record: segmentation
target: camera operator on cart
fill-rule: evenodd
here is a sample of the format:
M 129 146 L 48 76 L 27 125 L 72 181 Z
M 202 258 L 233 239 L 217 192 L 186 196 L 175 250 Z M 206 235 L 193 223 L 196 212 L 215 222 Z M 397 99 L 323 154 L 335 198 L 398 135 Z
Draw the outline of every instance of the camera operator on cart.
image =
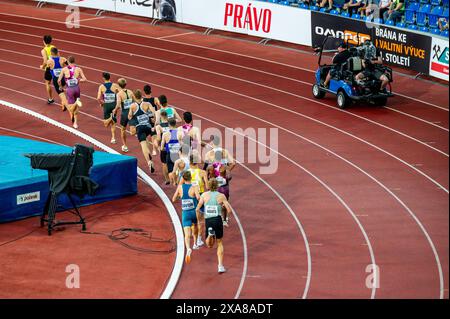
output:
M 371 41 L 367 39 L 362 46 L 357 48 L 358 54 L 362 59 L 363 70 L 355 76 L 355 80 L 360 86 L 365 84 L 364 80 L 368 80 L 375 79 L 381 81 L 380 93 L 387 93 L 386 88 L 390 81 L 389 74 L 386 68 L 383 67 L 383 63 L 381 53 L 379 49 L 375 47 Z
M 346 63 L 348 59 L 352 56 L 351 52 L 348 49 L 347 43 L 343 41 L 339 44 L 337 51 L 338 49 L 338 51 L 333 58 L 332 62 L 333 66 L 328 73 L 324 82 L 322 83 L 323 87 L 328 88 L 330 80 L 334 77 L 338 74 L 336 73 L 340 71 L 342 64 Z

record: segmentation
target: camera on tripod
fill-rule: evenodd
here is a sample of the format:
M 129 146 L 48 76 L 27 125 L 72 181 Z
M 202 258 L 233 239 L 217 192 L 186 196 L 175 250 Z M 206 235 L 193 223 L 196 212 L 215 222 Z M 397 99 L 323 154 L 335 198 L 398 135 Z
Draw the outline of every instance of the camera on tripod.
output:
M 94 148 L 80 144 L 76 144 L 70 154 L 25 154 L 25 156 L 31 159 L 31 164 L 32 168 L 46 170 L 48 171 L 49 185 L 50 190 L 41 219 L 41 228 L 46 221 L 48 224 L 48 235 L 51 235 L 52 230 L 57 226 L 69 224 L 81 224 L 83 230 L 86 230 L 85 220 L 81 215 L 76 205 L 72 195 L 77 195 L 80 199 L 87 195 L 94 195 L 99 185 L 89 178 L 90 170 L 93 165 L 93 158 Z M 58 196 L 62 194 L 66 194 L 72 205 L 79 220 L 75 222 L 54 222 L 55 217 L 58 206 Z

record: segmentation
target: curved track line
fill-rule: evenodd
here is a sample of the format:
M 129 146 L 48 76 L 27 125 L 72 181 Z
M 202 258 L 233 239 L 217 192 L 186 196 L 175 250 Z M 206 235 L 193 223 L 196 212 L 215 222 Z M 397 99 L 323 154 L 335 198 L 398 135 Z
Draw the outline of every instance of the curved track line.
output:
M 156 37 L 147 36 L 143 35 L 120 31 L 102 28 L 91 26 L 87 26 L 92 29 L 128 35 L 145 38 L 147 39 L 158 40 L 181 45 L 195 47 L 229 54 L 266 62 L 304 71 L 311 73 L 315 73 L 315 70 L 308 69 L 293 65 L 271 60 L 247 55 L 225 50 L 203 46 L 191 44 L 186 43 L 172 40 L 163 39 L 159 39 Z M 42 21 L 51 22 L 59 24 L 66 24 L 63 22 L 47 19 L 31 17 L 27 16 L 4 13 L 0 12 L 0 14 L 8 16 L 24 18 Z M 441 109 L 448 112 L 449 109 L 439 106 L 435 104 L 395 92 L 394 93 L 398 95 L 421 103 Z M 234 66 L 242 67 L 243 66 L 234 64 Z M 253 70 L 257 71 L 257 69 L 253 69 Z
M 298 134 L 288 131 L 292 134 L 332 154 L 361 172 L 384 189 L 389 194 L 403 207 L 418 225 L 426 238 L 433 252 L 437 264 L 440 286 L 440 298 L 443 298 L 444 284 L 443 274 L 439 256 L 432 240 L 422 223 L 420 221 L 412 211 L 403 201 L 381 182 L 364 170 L 355 164 L 332 151 Z M 303 170 L 318 181 L 337 198 L 354 218 L 366 238 L 371 255 L 373 254 L 372 247 L 363 227 L 359 220 L 348 205 L 325 183 L 303 167 L 288 157 L 260 142 L 252 139 L 246 136 L 228 128 L 212 120 L 203 117 L 197 114 L 198 117 L 203 118 L 211 122 L 244 136 L 244 137 L 257 143 L 276 153 Z M 139 82 L 144 83 L 143 80 L 133 79 Z M 376 295 L 372 292 L 372 299 Z M 377 264 L 374 261 L 373 264 Z M 127 77 L 131 79 L 133 78 Z
M 337 154 L 308 139 L 301 136 L 293 132 L 289 133 L 296 135 L 301 138 L 325 150 L 339 158 L 352 166 L 363 173 L 375 182 L 384 189 L 400 203 L 407 211 L 419 226 L 422 232 L 423 232 L 429 243 L 435 256 L 436 261 L 438 265 L 438 271 L 440 279 L 441 295 L 443 290 L 443 280 L 442 269 L 437 251 L 434 244 L 425 228 L 420 221 L 404 202 L 402 201 L 383 184 L 374 177 L 365 171 L 355 164 L 349 161 Z M 280 155 L 290 161 L 295 165 L 299 166 L 300 168 L 304 169 L 296 163 L 285 156 L 277 152 Z M 355 215 L 358 225 L 362 226 Z M 143 82 L 143 81 L 135 79 L 136 81 Z M 219 123 L 209 120 L 212 122 L 217 124 Z M 264 146 L 267 147 L 267 145 Z
M 167 210 L 172 221 L 177 240 L 177 250 L 175 264 L 171 275 L 166 287 L 160 297 L 162 299 L 169 299 L 173 292 L 180 276 L 183 264 L 184 254 L 184 239 L 181 224 L 175 209 L 167 196 L 162 190 L 157 183 L 152 180 L 143 170 L 138 167 L 138 175 L 151 187 L 152 187 L 157 194 L 161 199 L 166 207 Z M 121 154 L 111 148 L 88 135 L 48 117 L 28 109 L 0 99 L 0 105 L 17 110 L 39 119 L 75 135 L 112 154 Z
M 309 289 L 312 273 L 312 269 L 311 255 L 309 246 L 309 242 L 303 227 L 290 206 L 287 203 L 284 199 L 269 183 L 264 180 L 245 165 L 238 161 L 235 161 L 262 182 L 275 194 L 293 216 L 299 228 L 305 243 L 305 249 L 307 253 L 307 276 L 306 283 L 302 298 L 306 300 Z M 244 230 L 238 215 L 234 209 L 233 211 L 234 215 L 242 236 L 244 248 L 244 261 L 243 270 L 239 286 L 234 298 L 234 299 L 238 299 L 243 288 L 246 277 L 248 266 L 248 251 L 246 238 Z M 45 101 L 46 100 L 35 96 L 6 87 L 0 86 L 0 88 L 31 97 L 37 99 Z M 103 120 L 88 113 L 81 111 L 78 112 L 82 114 L 99 121 L 103 123 Z M 94 97 L 83 95 L 84 96 L 96 101 Z M 43 84 L 33 80 L 27 80 L 39 84 Z M 4 74 L 2 71 L 0 74 Z M 27 79 L 21 78 L 23 80 Z M 54 103 L 59 105 L 59 103 Z M 88 82 L 95 83 L 90 81 Z M 183 250 L 184 252 L 184 245 Z
M 364 228 L 356 215 L 348 205 L 337 193 L 317 176 L 285 155 L 278 152 L 265 144 L 251 138 L 242 133 L 229 128 L 224 125 L 202 116 L 198 114 L 193 113 L 198 117 L 206 120 L 219 126 L 231 131 L 268 149 L 284 158 L 305 172 L 318 182 L 329 192 L 336 198 L 352 217 L 360 229 L 361 233 L 362 233 L 368 247 L 372 264 L 376 265 L 375 257 L 370 240 Z M 309 245 L 303 228 L 295 213 L 281 196 L 267 182 L 261 179 L 258 174 L 257 178 L 269 187 L 277 196 L 288 209 L 299 227 L 301 232 L 304 237 L 306 247 L 309 253 Z M 374 299 L 376 294 L 376 289 L 375 285 L 372 289 L 371 298 Z M 309 284 L 310 280 L 308 275 L 308 284 L 303 295 L 306 299 L 307 287 L 309 290 Z M 23 80 L 43 84 L 33 80 L 17 77 Z M 245 169 L 250 170 L 246 165 L 241 164 Z M 91 99 L 96 100 L 94 97 L 83 95 Z M 185 111 L 184 109 L 174 106 L 178 109 Z M 308 260 L 308 264 L 310 264 L 310 257 Z M 88 80 L 95 85 L 96 83 Z M 331 150 L 329 152 L 334 154 Z M 0 74 L 4 74 L 2 71 Z M 87 113 L 81 112 L 79 112 L 85 114 Z M 138 80 L 143 83 L 145 82 Z
M 37 139 L 38 139 L 51 143 L 63 146 L 69 146 L 64 144 L 51 140 L 38 136 L 31 134 L 26 133 L 22 131 L 14 130 L 3 127 L 0 126 L 0 130 L 2 130 L 6 131 L 20 134 L 25 136 L 30 137 Z
M 153 60 L 175 65 L 182 67 L 216 75 L 250 84 L 262 87 L 266 89 L 275 91 L 297 98 L 330 108 L 330 109 L 350 115 L 379 126 L 410 139 L 444 155 L 448 157 L 448 154 L 436 148 L 409 135 L 388 126 L 365 117 L 336 107 L 302 95 L 300 95 L 248 80 L 201 68 L 199 68 L 184 64 L 162 59 L 150 57 L 138 54 L 133 54 L 133 56 L 149 60 Z M 182 77 L 172 74 L 154 70 L 153 72 L 185 80 L 191 82 L 214 88 L 228 93 L 233 94 L 275 107 L 284 111 L 293 113 L 302 116 L 302 114 L 291 109 L 287 108 L 259 99 L 214 85 Z M 391 110 L 398 113 L 426 123 L 427 124 L 437 128 L 448 132 L 449 130 L 436 124 L 401 111 L 389 108 Z M 112 52 L 128 56 L 129 53 L 122 51 L 96 45 L 91 45 L 84 43 L 76 43 L 79 45 Z M 0 29 L 0 31 L 32 37 L 40 38 L 40 36 L 10 30 Z M 2 39 L 2 40 L 19 44 L 32 46 L 31 44 L 27 44 L 17 41 Z M 77 35 L 95 38 L 104 40 L 104 38 L 77 33 Z M 129 45 L 135 45 L 134 43 L 110 39 L 108 40 L 123 43 Z M 60 42 L 73 44 L 73 41 L 54 38 Z M 298 82 L 310 86 L 312 84 L 307 82 L 296 80 Z M 58 32 L 72 34 L 72 32 L 58 30 Z M 143 68 L 137 65 L 129 64 L 130 67 Z M 41 27 L 35 27 L 42 29 L 48 29 Z M 74 51 L 73 53 L 83 55 Z M 24 25 L 16 23 L 22 27 Z M 152 48 L 148 46 L 146 48 Z
M 288 111 L 315 122 L 333 129 L 353 138 L 380 151 L 402 163 L 426 178 L 447 193 L 449 193 L 448 189 L 447 189 L 438 182 L 416 167 L 410 164 L 391 153 L 363 139 L 343 130 L 321 121 L 297 112 L 288 109 Z M 266 123 L 292 134 L 299 136 L 299 135 L 285 128 L 271 122 L 229 106 L 200 97 L 201 96 L 194 95 L 165 86 L 157 84 L 160 87 L 166 89 L 201 100 L 213 104 L 258 120 Z M 3 62 L 17 65 L 25 67 L 34 68 L 27 65 L 0 59 L 0 62 Z M 120 63 L 90 56 L 82 54 L 79 55 L 106 61 L 118 64 Z M 35 58 L 40 59 L 41 57 L 25 53 L 21 53 L 21 55 L 28 56 Z M 103 71 L 86 66 L 82 66 L 85 68 L 100 72 L 104 72 Z M 128 76 L 128 78 L 137 81 L 142 82 L 141 80 Z M 17 42 L 15 41 L 0 39 L 0 41 Z M 433 147 L 423 142 L 419 142 L 429 147 L 433 148 Z M 0 49 L 0 51 L 10 52 L 7 49 Z M 443 153 L 448 157 L 448 154 L 438 150 L 436 151 Z M 280 106 L 266 102 L 265 102 L 276 107 Z M 28 44 L 28 45 L 37 47 L 39 46 Z M 135 68 L 145 69 L 137 66 Z M 408 138 L 414 139 L 412 136 Z

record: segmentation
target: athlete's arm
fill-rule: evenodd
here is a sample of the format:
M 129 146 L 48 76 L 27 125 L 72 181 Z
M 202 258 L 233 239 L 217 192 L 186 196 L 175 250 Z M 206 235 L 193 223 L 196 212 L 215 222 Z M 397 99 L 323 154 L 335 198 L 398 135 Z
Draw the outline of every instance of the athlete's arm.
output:
M 161 145 L 160 149 L 163 150 L 164 150 L 165 144 L 166 144 L 167 134 L 167 133 L 171 134 L 169 133 L 171 132 L 167 132 L 162 135 Z
M 236 163 L 234 158 L 233 158 L 228 150 L 224 150 L 226 151 L 226 157 L 229 164 L 228 167 L 230 171 L 236 166 Z
M 198 186 L 194 186 L 194 189 L 195 197 L 198 199 L 196 200 L 200 200 L 201 196 L 199 191 L 199 187 Z
M 230 204 L 227 200 L 225 196 L 226 195 L 220 194 L 217 199 L 218 203 L 222 205 L 227 211 L 227 215 L 229 216 L 232 212 L 232 208 Z
M 174 108 L 173 111 L 174 109 L 174 113 L 176 120 L 176 122 L 182 122 L 182 120 L 180 116 L 176 110 Z
M 120 108 L 121 110 L 122 95 L 120 91 L 118 94 L 117 92 L 117 99 L 116 106 L 113 111 L 112 113 L 115 114 Z
M 82 82 L 86 82 L 87 80 L 87 79 L 84 74 L 83 70 L 81 68 L 77 68 L 79 69 L 79 74 L 81 77 L 82 78 L 78 81 Z
M 104 86 L 102 83 L 99 87 L 97 97 L 97 101 L 99 102 L 100 106 L 102 106 L 104 102 L 103 97 L 103 92 L 104 94 L 103 90 Z
M 154 97 L 154 102 L 158 107 L 160 110 L 162 108 L 162 104 L 161 106 L 159 99 L 160 98 Z
M 41 51 L 42 59 L 43 57 L 43 62 L 40 66 L 41 69 L 45 69 L 47 65 L 48 59 L 46 52 L 43 48 Z
M 155 124 L 159 124 L 160 122 L 160 110 L 157 110 L 155 114 Z
M 198 213 L 200 213 L 201 206 L 202 207 L 204 204 L 203 194 L 200 198 L 199 202 L 197 206 L 196 211 Z
M 205 190 L 209 190 L 208 185 L 208 180 L 206 172 L 207 171 L 201 170 L 201 175 L 202 175 L 201 177 L 203 178 L 204 186 Z
M 66 67 L 65 69 L 64 67 L 58 78 L 58 84 L 61 85 L 62 78 L 65 76 Z
M 133 116 L 133 114 L 136 108 L 136 104 L 134 102 L 130 107 L 128 114 L 128 119 L 131 120 Z
M 180 194 L 181 188 L 183 186 L 179 185 L 176 190 L 172 198 L 172 202 L 174 203 L 180 198 L 181 198 Z

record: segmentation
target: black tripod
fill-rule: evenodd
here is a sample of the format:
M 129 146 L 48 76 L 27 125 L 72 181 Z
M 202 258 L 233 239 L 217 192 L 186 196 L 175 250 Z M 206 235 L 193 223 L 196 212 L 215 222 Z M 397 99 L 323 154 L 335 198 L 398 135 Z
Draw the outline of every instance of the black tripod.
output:
M 86 224 L 84 219 L 78 209 L 70 193 L 66 193 L 71 203 L 74 210 L 74 214 L 79 217 L 79 221 L 65 222 L 63 221 L 59 222 L 55 222 L 56 211 L 58 204 L 58 194 L 54 192 L 50 192 L 47 199 L 42 216 L 41 215 L 40 223 L 41 227 L 44 227 L 46 221 L 48 223 L 47 227 L 49 237 L 50 236 L 55 227 L 63 225 L 78 224 L 82 224 L 82 230 L 85 231 L 86 229 Z M 47 214 L 49 218 L 45 218 Z
M 46 201 L 43 213 L 40 220 L 41 228 L 48 222 L 48 235 L 50 236 L 55 227 L 63 225 L 78 224 L 82 225 L 82 231 L 86 230 L 86 225 L 85 220 L 80 213 L 72 195 L 76 195 L 81 199 L 85 194 L 94 195 L 98 185 L 89 178 L 89 173 L 93 163 L 93 155 L 94 149 L 80 144 L 76 144 L 71 154 L 26 154 L 31 160 L 31 167 L 48 171 L 50 192 Z M 78 221 L 64 222 L 55 222 L 55 218 L 58 205 L 58 197 L 63 194 L 67 195 L 74 211 L 69 211 L 79 217 Z

